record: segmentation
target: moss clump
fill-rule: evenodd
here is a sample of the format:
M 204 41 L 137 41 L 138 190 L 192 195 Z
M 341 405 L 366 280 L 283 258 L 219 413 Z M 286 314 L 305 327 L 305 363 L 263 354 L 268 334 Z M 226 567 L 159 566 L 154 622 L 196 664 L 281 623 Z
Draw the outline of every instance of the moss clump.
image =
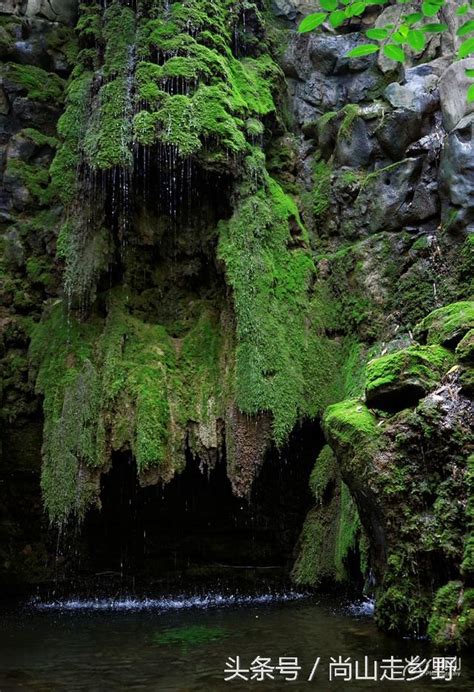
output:
M 60 118 L 57 127 L 62 143 L 50 168 L 52 183 L 54 189 L 64 204 L 72 203 L 77 187 L 77 174 L 80 157 L 80 149 L 85 130 L 86 116 L 88 112 L 89 97 L 92 80 L 92 72 L 85 71 L 68 85 L 67 92 L 67 108 Z
M 183 157 L 196 155 L 226 164 L 228 153 L 244 153 L 262 129 L 259 119 L 275 110 L 272 95 L 273 83 L 282 73 L 267 54 L 236 59 L 231 50 L 233 16 L 220 4 L 215 4 L 211 11 L 198 0 L 188 0 L 184 3 L 172 3 L 167 19 L 154 19 L 154 11 L 136 17 L 132 9 L 117 2 L 112 3 L 101 16 L 89 7 L 84 8 L 77 27 L 82 42 L 100 42 L 104 47 L 100 68 L 104 79 L 92 104 L 91 115 L 77 112 L 77 104 L 71 103 L 72 112 L 82 116 L 79 122 L 83 135 L 76 144 L 92 168 L 130 167 L 133 160 L 133 140 L 146 147 L 158 143 L 174 147 L 177 154 Z M 91 67 L 98 67 L 96 58 L 86 48 L 79 53 L 80 61 L 70 88 L 70 92 L 77 92 L 74 82 L 82 79 Z
M 312 207 L 313 215 L 317 221 L 321 221 L 328 210 L 330 206 L 331 179 L 332 169 L 331 165 L 323 160 L 321 160 L 315 163 L 313 173 Z
M 454 347 L 470 329 L 474 328 L 474 301 L 461 301 L 438 309 L 432 312 L 415 327 L 414 333 L 417 339 L 424 343 L 433 344 L 441 344 L 448 347 Z
M 48 205 L 52 202 L 54 195 L 54 191 L 50 183 L 50 175 L 48 167 L 38 164 L 31 164 L 17 158 L 9 158 L 5 172 L 5 176 L 18 181 L 25 186 L 33 198 L 42 206 Z
M 57 74 L 48 72 L 38 67 L 31 65 L 23 65 L 15 63 L 6 63 L 1 69 L 0 75 L 8 81 L 10 81 L 24 89 L 28 98 L 32 100 L 51 104 L 52 105 L 60 105 L 63 100 L 65 82 Z
M 131 119 L 133 110 L 132 105 L 132 93 L 133 45 L 135 37 L 135 14 L 129 7 L 116 3 L 111 5 L 104 11 L 102 35 L 106 45 L 102 71 L 106 81 L 101 87 L 92 106 L 92 115 L 89 119 L 88 125 L 84 135 L 83 150 L 92 168 L 106 169 L 116 166 L 129 168 L 133 160 L 131 149 L 132 129 Z
M 468 532 L 465 541 L 465 545 L 462 565 L 461 570 L 464 578 L 472 584 L 474 580 L 474 454 L 471 454 L 467 461 L 467 466 L 466 483 L 468 490 L 468 498 L 466 510 L 467 528 Z
M 399 634 L 405 633 L 414 638 L 425 633 L 427 616 L 430 611 L 430 597 L 418 589 L 416 582 L 407 570 L 392 581 L 396 583 L 386 584 L 383 592 L 377 601 L 375 618 L 378 625 L 386 631 Z
M 45 259 L 36 257 L 31 257 L 27 260 L 26 267 L 28 277 L 33 284 L 40 284 L 46 287 L 51 286 L 54 280 L 51 271 L 51 266 Z
M 273 112 L 275 108 L 271 94 L 270 80 L 278 75 L 278 70 L 267 55 L 258 59 L 248 58 L 237 61 L 228 49 L 223 47 L 218 51 L 188 37 L 180 48 L 181 56 L 172 55 L 160 66 L 144 61 L 137 66 L 137 78 L 140 96 L 150 105 L 134 117 L 135 139 L 146 146 L 156 141 L 175 146 L 181 156 L 186 157 L 197 153 L 203 148 L 213 147 L 214 154 L 228 152 L 238 153 L 248 150 L 246 136 L 253 137 L 264 130 L 257 117 Z M 166 91 L 169 82 L 178 79 L 193 85 L 186 88 L 184 94 L 171 94 Z M 149 40 L 151 47 L 156 39 L 152 33 Z
M 295 204 L 253 159 L 245 161 L 249 169 L 256 165 L 261 184 L 255 190 L 252 185 L 243 188 L 232 219 L 219 225 L 219 257 L 225 262 L 228 280 L 233 292 L 237 323 L 236 401 L 242 411 L 250 415 L 269 410 L 273 415 L 273 432 L 275 441 L 280 444 L 284 441 L 300 415 L 313 415 L 332 399 L 323 374 L 337 370 L 334 353 L 318 331 L 318 325 L 309 296 L 309 287 L 314 266 L 306 247 L 306 232 L 301 224 Z M 321 381 L 321 391 L 316 383 Z
M 186 649 L 191 646 L 197 646 L 224 639 L 228 634 L 225 628 L 195 625 L 193 626 L 175 628 L 162 632 L 153 634 L 153 643 L 159 645 L 181 645 Z
M 330 585 L 347 582 L 350 576 L 347 569 L 349 556 L 359 551 L 362 537 L 360 522 L 356 506 L 346 485 L 341 481 L 335 458 L 330 447 L 325 447 L 319 456 L 312 474 L 310 483 L 318 504 L 307 514 L 299 542 L 298 556 L 293 569 L 292 576 L 296 583 L 311 586 Z
M 177 349 L 164 326 L 144 322 L 131 314 L 126 297 L 120 290 L 109 295 L 109 309 L 106 321 L 96 318 L 82 324 L 66 314 L 62 304 L 55 305 L 48 316 L 33 331 L 29 359 L 37 373 L 36 388 L 44 397 L 45 416 L 42 485 L 45 505 L 52 521 L 62 525 L 72 513 L 80 517 L 98 494 L 100 473 L 106 468 L 113 450 L 129 449 L 133 452 L 140 475 L 152 468 L 166 481 L 184 465 L 184 452 L 190 422 L 198 425 L 193 445 L 217 449 L 217 418 L 224 414 L 225 376 L 222 372 L 221 339 L 218 321 L 212 311 L 204 309 Z
M 454 361 L 452 353 L 443 347 L 435 345 L 427 346 L 419 346 L 415 345 L 397 352 L 388 354 L 376 359 L 369 361 L 366 367 L 366 399 L 368 403 L 384 409 L 384 405 L 390 405 L 392 397 L 396 394 L 406 398 L 400 405 L 412 403 L 411 391 L 416 389 L 416 397 L 420 397 L 438 384 L 443 374 L 445 374 Z
M 58 140 L 54 137 L 46 135 L 34 128 L 26 128 L 21 131 L 21 135 L 28 138 L 32 141 L 38 146 L 48 146 L 54 149 L 58 146 Z
M 347 400 L 330 406 L 325 410 L 323 422 L 324 429 L 328 431 L 330 437 L 336 442 L 338 446 L 345 448 L 355 448 L 366 441 L 371 444 L 378 439 L 379 435 L 376 418 L 364 404 L 359 400 Z
M 338 136 L 342 138 L 348 138 L 351 136 L 354 123 L 356 119 L 360 113 L 360 107 L 356 104 L 348 104 L 342 109 L 344 116 L 339 127 Z
M 91 363 L 94 339 L 99 333 L 98 325 L 93 322 L 79 324 L 74 320 L 68 321 L 60 303 L 53 307 L 48 317 L 33 329 L 29 356 L 33 367 L 37 370 L 36 391 L 44 396 L 43 408 L 45 417 L 43 450 L 42 487 L 45 506 L 52 522 L 63 524 L 71 512 L 81 517 L 90 500 L 90 487 L 81 477 L 81 467 L 85 464 L 94 466 L 101 462 L 101 449 L 95 433 L 98 415 L 97 388 L 97 375 Z
M 457 616 L 461 607 L 463 595 L 463 584 L 459 581 L 453 581 L 448 583 L 439 589 L 436 595 L 434 603 L 433 610 L 428 627 L 428 633 L 434 644 L 441 647 L 454 645 L 458 646 L 462 643 L 460 639 L 461 634 L 457 625 Z
M 456 355 L 459 361 L 467 363 L 472 363 L 474 360 L 474 329 L 470 329 L 466 334 L 459 343 L 456 348 Z
M 318 456 L 314 467 L 311 473 L 309 483 L 311 491 L 316 501 L 320 503 L 322 500 L 329 484 L 333 483 L 337 475 L 337 461 L 332 450 L 329 445 L 325 445 Z

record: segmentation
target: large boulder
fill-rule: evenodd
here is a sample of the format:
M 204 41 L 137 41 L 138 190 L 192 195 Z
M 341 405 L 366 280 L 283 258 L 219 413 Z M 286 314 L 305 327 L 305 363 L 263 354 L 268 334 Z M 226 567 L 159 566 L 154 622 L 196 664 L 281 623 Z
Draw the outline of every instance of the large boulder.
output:
M 443 375 L 449 368 L 453 361 L 453 356 L 448 350 L 438 345 L 426 346 L 415 345 L 397 352 L 390 353 L 370 361 L 367 365 L 366 374 L 366 402 L 369 407 L 390 411 L 395 411 L 411 407 L 439 383 Z
M 474 301 L 460 301 L 438 309 L 432 312 L 415 327 L 414 335 L 420 342 L 430 344 L 440 344 L 444 346 L 453 347 L 458 344 L 463 337 L 474 327 Z

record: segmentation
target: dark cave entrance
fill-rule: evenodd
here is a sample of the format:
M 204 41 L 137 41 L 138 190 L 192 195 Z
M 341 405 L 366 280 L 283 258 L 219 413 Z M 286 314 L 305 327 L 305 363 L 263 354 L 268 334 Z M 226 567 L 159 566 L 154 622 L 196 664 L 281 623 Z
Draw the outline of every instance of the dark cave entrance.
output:
M 323 443 L 322 433 L 317 423 L 305 422 L 294 431 L 284 450 L 271 449 L 267 454 L 249 501 L 234 496 L 226 472 L 225 460 L 218 461 L 214 468 L 201 470 L 199 460 L 188 453 L 185 470 L 164 486 L 156 485 L 143 488 L 138 485 L 135 463 L 130 454 L 119 454 L 115 456 L 111 470 L 103 476 L 101 492 L 102 509 L 89 511 L 81 531 L 80 572 L 85 576 L 96 576 L 130 578 L 144 584 L 187 584 L 208 586 L 223 582 L 241 584 L 247 580 L 270 581 L 287 577 L 293 563 L 293 552 L 306 514 L 311 504 L 308 481 L 317 454 Z

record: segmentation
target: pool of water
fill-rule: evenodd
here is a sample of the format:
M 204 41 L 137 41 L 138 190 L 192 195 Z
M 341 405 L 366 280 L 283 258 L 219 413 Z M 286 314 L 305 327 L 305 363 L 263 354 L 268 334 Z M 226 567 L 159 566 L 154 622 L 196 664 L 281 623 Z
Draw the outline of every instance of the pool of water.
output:
M 406 663 L 387 663 L 388 658 L 404 659 L 419 656 L 421 661 L 441 656 L 424 641 L 401 641 L 381 635 L 372 622 L 370 603 L 351 605 L 329 598 L 289 593 L 276 596 L 243 597 L 214 594 L 205 596 L 140 599 L 121 598 L 36 602 L 0 612 L 0 691 L 33 690 L 37 692 L 77 691 L 98 692 L 118 690 L 219 692 L 223 690 L 336 690 L 393 689 L 430 690 L 435 689 L 474 690 L 474 660 L 467 653 L 461 657 L 461 673 L 450 682 L 425 676 L 409 682 L 381 680 L 382 671 L 394 671 L 389 675 L 415 678 L 415 672 L 399 673 Z M 374 659 L 379 664 L 376 681 L 362 681 L 366 655 L 372 675 Z M 236 667 L 230 660 L 240 658 L 240 672 L 249 681 L 241 678 L 225 681 Z M 343 668 L 330 667 L 339 656 L 343 657 Z M 310 682 L 310 676 L 318 657 L 320 661 Z M 359 680 L 355 680 L 357 660 Z M 279 660 L 287 656 L 294 660 Z

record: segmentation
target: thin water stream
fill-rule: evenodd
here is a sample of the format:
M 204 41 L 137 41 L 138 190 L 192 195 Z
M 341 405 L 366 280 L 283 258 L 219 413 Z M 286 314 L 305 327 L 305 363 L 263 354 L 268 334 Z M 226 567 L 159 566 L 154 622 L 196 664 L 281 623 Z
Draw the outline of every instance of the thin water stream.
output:
M 355 660 L 359 661 L 359 678 L 366 655 L 380 664 L 391 657 L 404 659 L 419 655 L 421 660 L 441 656 L 424 641 L 401 641 L 384 636 L 376 629 L 370 614 L 370 604 L 355 606 L 325 596 L 311 597 L 290 593 L 277 596 L 265 594 L 255 597 L 241 597 L 218 594 L 196 597 L 179 596 L 150 599 L 110 599 L 34 602 L 2 613 L 0 628 L 0 691 L 34 690 L 38 692 L 101 692 L 116 690 L 219 692 L 225 690 L 340 690 L 347 689 L 474 690 L 474 662 L 471 654 L 462 655 L 461 672 L 451 682 L 424 677 L 408 682 L 368 681 L 354 680 Z M 225 682 L 226 663 L 240 656 L 241 669 L 248 670 L 257 657 L 272 659 L 266 665 L 275 667 L 263 681 L 238 679 Z M 340 678 L 329 680 L 330 657 L 350 659 L 353 681 Z M 281 657 L 297 657 L 297 676 L 277 670 Z M 312 680 L 308 680 L 317 657 L 321 659 Z M 251 678 L 252 673 L 243 672 L 243 677 Z

